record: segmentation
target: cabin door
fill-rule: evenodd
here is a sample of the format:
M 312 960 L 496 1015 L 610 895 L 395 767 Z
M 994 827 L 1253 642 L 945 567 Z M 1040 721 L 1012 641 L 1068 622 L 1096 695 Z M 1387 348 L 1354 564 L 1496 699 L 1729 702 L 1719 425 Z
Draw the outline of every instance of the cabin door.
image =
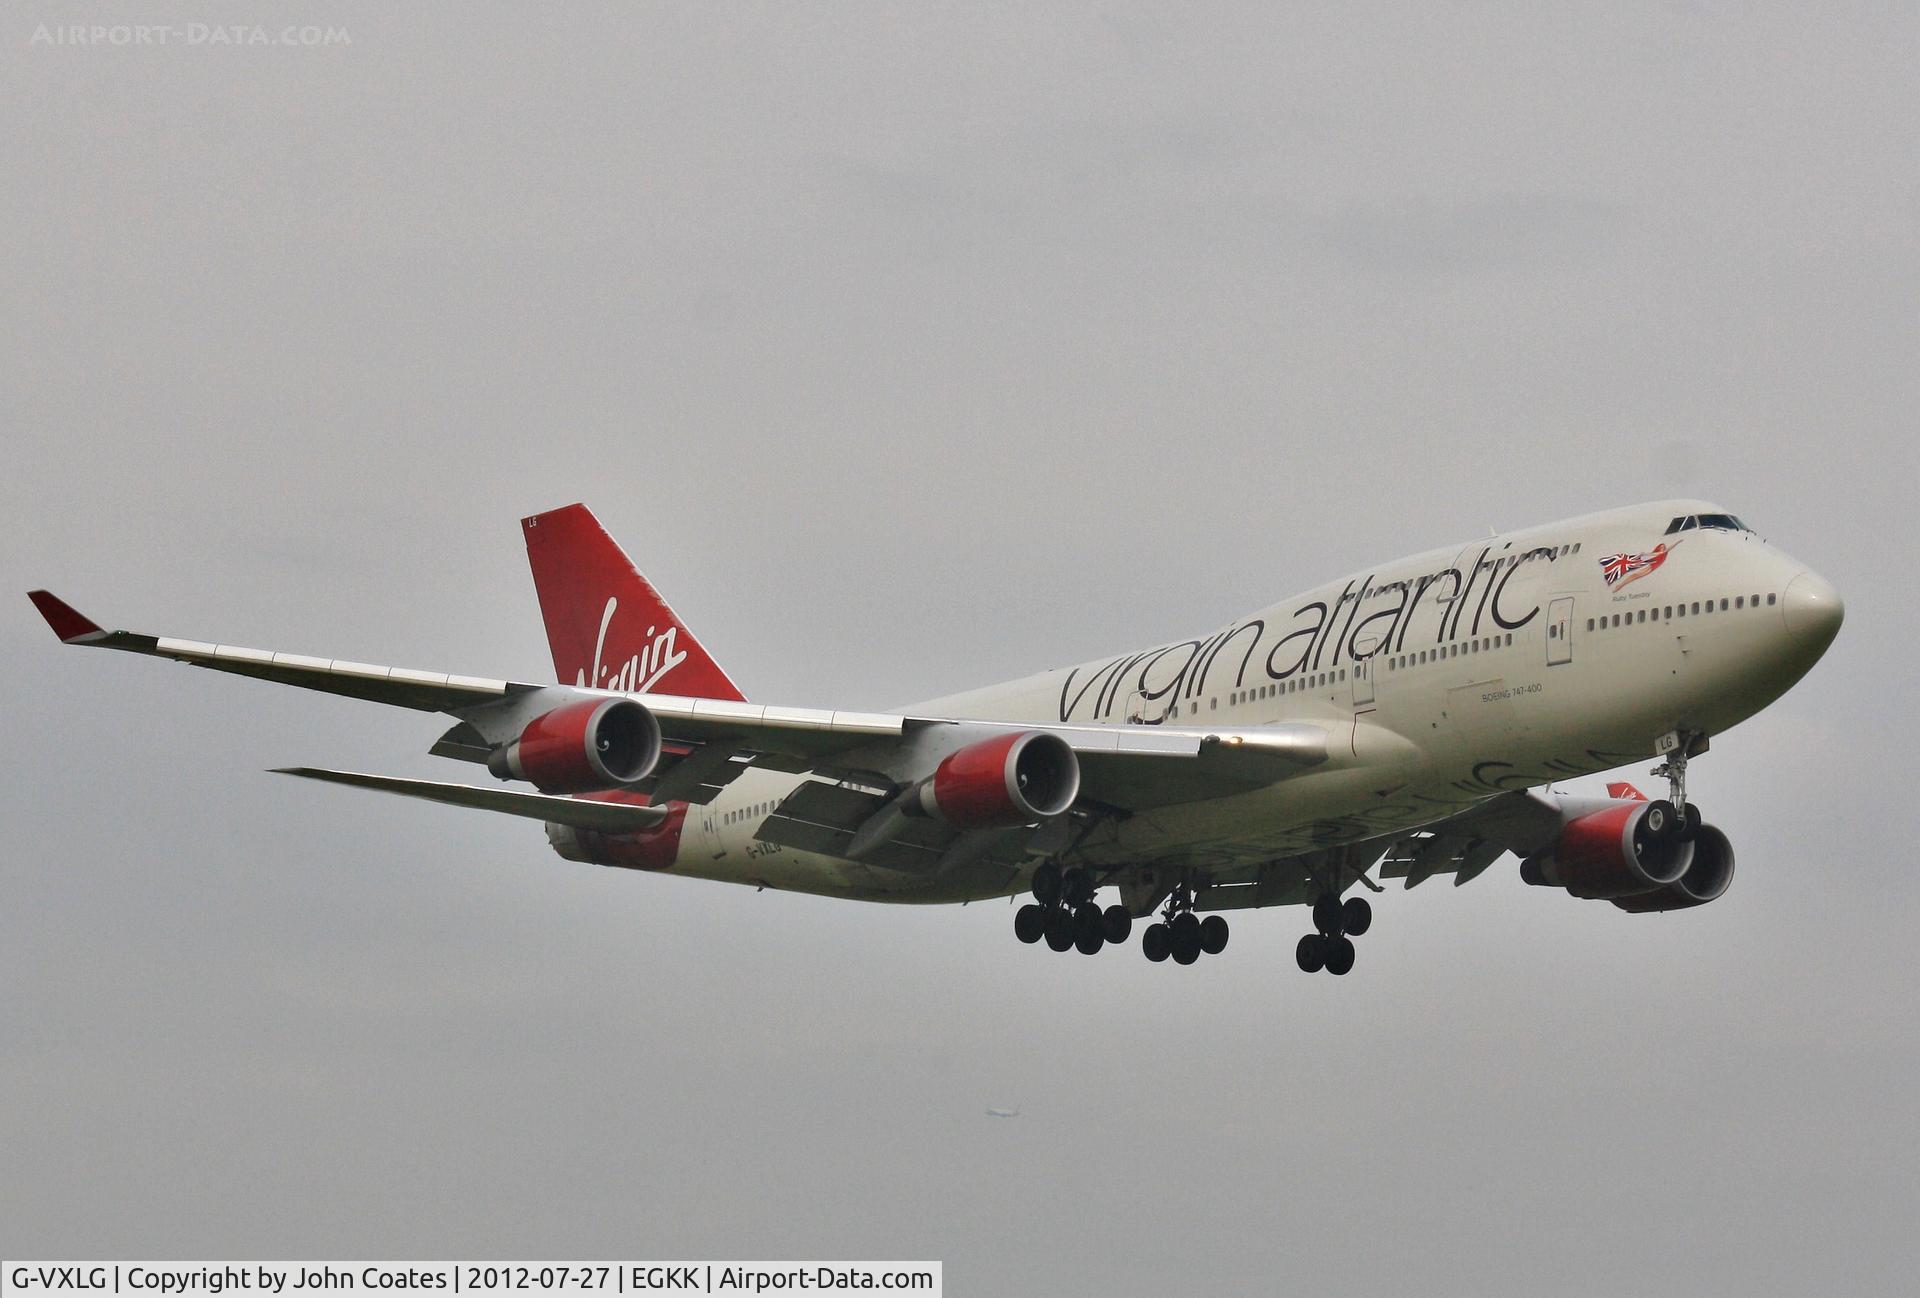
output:
M 1550 605 L 1546 645 L 1547 665 L 1558 665 L 1570 663 L 1572 659 L 1572 633 L 1574 598 L 1568 597 L 1553 600 Z

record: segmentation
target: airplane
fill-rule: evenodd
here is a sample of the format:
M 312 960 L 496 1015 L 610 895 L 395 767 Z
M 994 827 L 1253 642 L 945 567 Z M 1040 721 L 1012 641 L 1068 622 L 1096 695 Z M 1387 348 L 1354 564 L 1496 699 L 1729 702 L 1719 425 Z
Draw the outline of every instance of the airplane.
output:
M 987 1107 L 984 1115 L 999 1119 L 1010 1119 L 1020 1117 L 1020 1108 Z
M 1139 919 L 1145 958 L 1188 965 L 1226 949 L 1229 910 L 1303 905 L 1313 924 L 1294 950 L 1301 970 L 1346 975 L 1385 880 L 1469 882 L 1511 854 L 1523 881 L 1638 914 L 1691 908 L 1722 896 L 1735 870 L 1731 842 L 1686 795 L 1688 761 L 1795 685 L 1835 639 L 1845 612 L 1835 587 L 1716 504 L 1683 499 L 1626 507 L 1446 547 L 1358 571 L 1200 635 L 880 713 L 752 702 L 581 503 L 521 520 L 558 683 L 519 682 L 371 665 L 104 629 L 43 589 L 29 596 L 63 643 L 128 651 L 454 718 L 430 752 L 479 765 L 510 788 L 301 767 L 283 773 L 543 821 L 551 849 L 567 861 L 877 902 L 945 904 L 1027 896 L 1012 924 L 1020 942 L 1089 955 L 1125 942 Z M 1650 800 L 1624 781 L 1597 798 L 1551 786 L 1651 758 L 1666 795 Z

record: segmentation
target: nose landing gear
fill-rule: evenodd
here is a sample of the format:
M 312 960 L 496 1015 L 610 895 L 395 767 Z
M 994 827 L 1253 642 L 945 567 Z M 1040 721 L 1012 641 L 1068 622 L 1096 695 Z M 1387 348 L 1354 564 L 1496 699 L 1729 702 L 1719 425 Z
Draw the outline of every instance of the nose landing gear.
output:
M 1662 736 L 1656 743 L 1656 750 L 1664 754 L 1664 760 L 1649 773 L 1654 777 L 1666 779 L 1669 785 L 1668 800 L 1675 814 L 1674 836 L 1681 842 L 1692 842 L 1702 825 L 1702 817 L 1696 806 L 1688 802 L 1686 792 L 1686 776 L 1689 757 L 1706 753 L 1708 745 L 1706 734 L 1677 729 Z

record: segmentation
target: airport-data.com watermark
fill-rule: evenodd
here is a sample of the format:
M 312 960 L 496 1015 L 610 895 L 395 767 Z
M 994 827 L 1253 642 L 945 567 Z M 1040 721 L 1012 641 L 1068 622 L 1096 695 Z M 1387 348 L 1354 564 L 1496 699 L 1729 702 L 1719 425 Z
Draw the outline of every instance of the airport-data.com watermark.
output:
M 271 25 L 188 22 L 173 24 L 36 24 L 27 42 L 30 47 L 72 49 L 161 48 L 315 48 L 345 46 L 352 44 L 347 27 L 313 24 Z

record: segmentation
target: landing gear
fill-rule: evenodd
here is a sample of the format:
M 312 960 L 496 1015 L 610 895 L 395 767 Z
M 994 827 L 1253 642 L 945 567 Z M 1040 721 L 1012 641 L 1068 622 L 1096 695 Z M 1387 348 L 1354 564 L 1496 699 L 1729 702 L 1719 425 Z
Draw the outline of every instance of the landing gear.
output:
M 1016 938 L 1029 945 L 1044 939 L 1050 949 L 1059 952 L 1078 949 L 1082 954 L 1095 955 L 1108 944 L 1123 944 L 1131 932 L 1132 916 L 1122 905 L 1112 905 L 1102 909 L 1093 901 L 1099 884 L 1089 871 L 1078 867 L 1064 871 L 1050 861 L 1036 869 L 1032 884 L 1034 901 L 1017 909 L 1014 923 Z
M 1311 909 L 1316 931 L 1301 938 L 1296 949 L 1296 961 L 1302 972 L 1313 973 L 1322 970 L 1341 977 L 1351 971 L 1356 956 L 1352 938 L 1362 935 L 1371 927 L 1372 905 L 1363 897 L 1351 897 L 1343 901 L 1329 893 L 1318 899 Z
M 1663 801 L 1672 814 L 1672 828 L 1667 831 L 1675 841 L 1693 842 L 1703 822 L 1697 806 L 1688 801 L 1686 791 L 1686 775 L 1689 757 L 1706 752 L 1706 735 L 1677 729 L 1657 741 L 1657 748 L 1665 754 L 1663 761 L 1650 772 L 1653 777 L 1667 779 L 1669 786 L 1669 798 Z M 1651 818 L 1662 803 L 1657 803 L 1648 810 L 1649 828 L 1653 828 Z
M 1204 921 L 1194 913 L 1192 890 L 1184 883 L 1175 886 L 1165 903 L 1161 919 L 1148 926 L 1142 938 L 1142 951 L 1150 961 L 1161 962 L 1170 957 L 1179 965 L 1192 965 L 1203 955 L 1215 955 L 1224 950 L 1228 939 L 1228 922 L 1218 914 L 1208 916 Z
M 1134 915 L 1124 904 L 1101 907 L 1094 901 L 1102 880 L 1085 868 L 1062 869 L 1050 861 L 1036 869 L 1032 882 L 1033 900 L 1017 909 L 1014 919 L 1015 936 L 1029 946 L 1042 941 L 1055 952 L 1075 950 L 1087 955 L 1097 954 L 1107 946 L 1124 944 L 1133 931 Z M 1184 882 L 1173 887 L 1158 918 L 1144 928 L 1140 949 L 1149 961 L 1192 965 L 1203 955 L 1219 955 L 1228 945 L 1229 929 L 1227 918 L 1214 913 L 1203 918 L 1194 912 L 1194 890 Z

